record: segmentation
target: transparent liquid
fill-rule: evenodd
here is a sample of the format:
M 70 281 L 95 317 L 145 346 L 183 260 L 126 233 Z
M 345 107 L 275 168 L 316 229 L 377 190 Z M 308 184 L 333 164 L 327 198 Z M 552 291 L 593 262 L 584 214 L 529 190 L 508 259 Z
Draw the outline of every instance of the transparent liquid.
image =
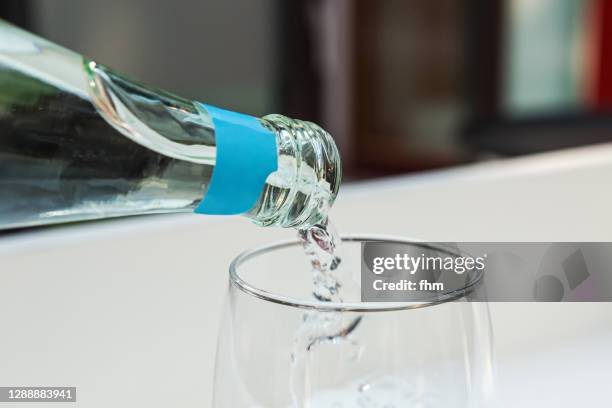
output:
M 304 406 L 310 408 L 405 408 L 414 406 L 423 407 L 430 407 L 433 402 L 425 398 L 418 396 L 406 381 L 400 377 L 388 375 L 366 379 L 352 383 L 345 387 L 321 391 L 316 393 L 305 402 Z
M 406 338 L 404 344 L 397 331 L 387 332 L 383 329 L 377 343 L 368 351 L 368 339 L 372 340 L 372 330 L 381 330 L 374 316 L 365 317 L 357 312 L 338 312 L 319 310 L 308 310 L 302 313 L 300 323 L 295 333 L 291 357 L 290 382 L 291 408 L 388 408 L 462 406 L 489 406 L 481 403 L 490 397 L 492 380 L 491 361 L 471 361 L 466 358 L 472 352 L 469 337 L 476 333 L 483 348 L 490 344 L 486 327 L 476 331 L 472 325 L 481 315 L 472 316 L 472 305 L 465 303 L 469 308 L 454 307 L 449 315 L 450 308 L 440 308 L 438 315 L 423 315 L 401 329 Z M 311 265 L 313 297 L 322 302 L 352 302 L 360 292 L 359 284 L 352 281 L 354 275 L 342 267 L 340 239 L 332 224 L 327 220 L 309 229 L 299 231 L 305 253 Z M 441 326 L 456 338 L 441 336 L 429 339 L 426 330 L 441 330 Z M 449 347 L 457 346 L 456 354 L 447 354 Z M 444 316 L 443 327 L 435 316 Z M 426 320 L 432 317 L 432 327 L 427 327 Z M 396 353 L 402 363 L 397 365 Z M 470 317 L 463 315 L 468 310 Z
M 311 400 L 312 394 L 311 376 L 317 373 L 311 372 L 314 361 L 320 358 L 320 348 L 331 345 L 345 356 L 347 366 L 358 361 L 365 347 L 354 338 L 353 334 L 362 322 L 362 316 L 355 317 L 335 312 L 307 311 L 302 314 L 302 321 L 296 332 L 291 359 L 290 388 L 294 407 L 328 407 L 328 397 L 320 397 L 316 400 Z M 343 302 L 343 292 L 358 290 L 358 286 L 342 273 L 341 260 L 338 254 L 341 240 L 333 224 L 327 218 L 323 222 L 308 229 L 300 230 L 298 234 L 302 242 L 305 253 L 312 267 L 313 297 L 322 302 Z M 342 407 L 336 404 L 344 400 L 335 398 L 333 407 Z M 342 398 L 353 398 L 341 393 Z M 378 405 L 363 405 L 363 407 L 373 407 Z
M 368 344 L 359 341 L 359 330 L 369 322 L 363 316 L 352 313 L 326 312 L 320 311 L 304 311 L 295 335 L 291 358 L 290 389 L 292 400 L 291 408 L 384 408 L 429 407 L 441 405 L 440 395 L 430 391 L 426 393 L 413 382 L 409 383 L 406 379 L 415 376 L 404 372 L 396 373 L 376 372 L 367 377 L 349 380 L 346 384 L 337 387 L 323 388 L 314 384 L 318 375 L 324 374 L 320 370 L 333 360 L 329 368 L 341 364 L 343 373 L 351 373 L 351 366 L 358 366 Z M 340 238 L 334 226 L 326 219 L 322 223 L 298 232 L 306 255 L 311 265 L 313 297 L 322 302 L 342 302 L 344 298 L 353 299 L 360 294 L 360 285 L 353 281 L 350 273 L 342 268 Z M 451 390 L 452 384 L 440 384 L 440 389 Z
M 323 302 L 341 302 L 342 298 L 340 293 L 342 285 L 336 272 L 341 263 L 338 251 L 341 240 L 336 229 L 329 221 L 329 218 L 320 223 L 308 229 L 299 230 L 298 234 L 303 246 L 306 255 L 312 267 L 313 289 L 313 294 L 316 299 Z

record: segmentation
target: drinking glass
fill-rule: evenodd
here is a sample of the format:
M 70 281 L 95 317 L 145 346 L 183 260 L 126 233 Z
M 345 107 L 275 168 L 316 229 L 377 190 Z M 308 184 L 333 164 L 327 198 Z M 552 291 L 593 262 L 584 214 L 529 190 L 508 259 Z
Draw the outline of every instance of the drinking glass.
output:
M 312 296 L 312 274 L 299 240 L 278 243 L 245 252 L 234 260 L 230 268 L 230 286 L 218 341 L 213 402 L 214 408 L 330 408 L 483 407 L 492 405 L 494 382 L 494 366 L 491 328 L 487 302 L 470 302 L 470 293 L 478 288 L 477 282 L 468 282 L 464 287 L 444 295 L 409 303 L 361 302 L 355 291 L 346 290 L 349 295 L 340 302 L 320 302 Z M 342 239 L 342 282 L 346 287 L 360 283 L 361 253 L 360 242 L 381 241 L 382 237 L 364 236 L 349 236 Z M 432 245 L 396 238 L 392 242 L 418 246 Z

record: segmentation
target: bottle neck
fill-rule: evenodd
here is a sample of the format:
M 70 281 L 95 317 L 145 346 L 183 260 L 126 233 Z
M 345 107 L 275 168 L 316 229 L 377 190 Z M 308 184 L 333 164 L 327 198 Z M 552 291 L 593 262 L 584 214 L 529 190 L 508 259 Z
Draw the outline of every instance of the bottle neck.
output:
M 330 135 L 314 123 L 292 119 L 276 114 L 259 119 L 190 101 L 131 81 L 103 66 L 87 60 L 85 64 L 91 88 L 92 99 L 100 114 L 116 129 L 134 141 L 161 154 L 178 159 L 215 167 L 212 183 L 206 181 L 207 189 L 202 202 L 196 207 L 196 211 L 211 214 L 228 214 L 246 211 L 245 215 L 261 226 L 306 227 L 316 224 L 325 217 L 337 194 L 341 177 L 341 163 L 337 149 Z M 218 169 L 218 149 L 225 148 L 244 156 L 234 157 L 231 161 L 245 167 L 249 161 L 245 156 L 244 145 L 237 149 L 229 145 L 243 142 L 252 144 L 259 135 L 252 133 L 258 125 L 265 132 L 270 132 L 276 140 L 277 170 L 270 174 L 266 172 L 254 193 L 253 200 L 261 193 L 250 210 L 248 203 L 242 210 L 228 212 L 217 207 L 235 207 L 231 189 L 244 189 L 253 184 L 247 180 L 256 171 L 265 172 L 266 162 L 257 162 L 247 169 L 227 168 L 228 160 Z M 236 140 L 243 132 L 249 136 L 241 142 Z M 231 139 L 225 143 L 221 144 L 219 138 L 227 136 Z M 250 149 L 259 150 L 266 146 L 252 145 Z M 209 208 L 211 203 L 216 203 L 215 208 Z M 221 176 L 215 172 L 223 172 L 225 177 Z M 263 191 L 259 190 L 264 179 Z M 153 107 L 158 107 L 152 116 Z M 224 158 L 231 154 L 226 151 Z

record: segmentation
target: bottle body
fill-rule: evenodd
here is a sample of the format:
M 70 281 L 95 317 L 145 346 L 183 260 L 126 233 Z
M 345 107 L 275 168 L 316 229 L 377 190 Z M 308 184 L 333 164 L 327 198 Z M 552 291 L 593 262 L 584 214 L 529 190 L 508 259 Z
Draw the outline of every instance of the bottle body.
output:
M 218 130 L 213 116 L 204 105 L 133 82 L 107 68 L 51 43 L 0 21 L 0 229 L 140 214 L 193 211 L 200 206 L 209 189 L 219 154 L 217 150 Z M 340 160 L 330 136 L 313 124 L 272 115 L 260 120 L 261 126 L 274 135 L 277 150 L 278 168 L 266 179 L 259 196 L 246 215 L 262 225 L 307 226 L 320 220 L 335 198 L 340 180 Z

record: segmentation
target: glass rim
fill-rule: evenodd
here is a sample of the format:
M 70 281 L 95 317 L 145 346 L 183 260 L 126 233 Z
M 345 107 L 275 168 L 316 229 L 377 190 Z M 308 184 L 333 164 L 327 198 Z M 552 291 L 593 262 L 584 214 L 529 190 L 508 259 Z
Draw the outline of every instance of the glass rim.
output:
M 247 294 L 266 301 L 297 308 L 327 312 L 379 312 L 415 309 L 447 303 L 462 298 L 474 290 L 482 280 L 483 271 L 477 271 L 472 279 L 465 285 L 459 288 L 431 299 L 415 302 L 326 302 L 313 299 L 298 299 L 269 291 L 253 286 L 239 275 L 238 269 L 242 264 L 255 257 L 277 250 L 302 244 L 299 239 L 293 238 L 258 246 L 243 252 L 233 259 L 229 266 L 230 278 L 230 284 Z M 387 242 L 399 244 L 409 244 L 442 251 L 455 256 L 462 253 L 418 239 L 393 236 L 369 234 L 341 234 L 341 242 Z

